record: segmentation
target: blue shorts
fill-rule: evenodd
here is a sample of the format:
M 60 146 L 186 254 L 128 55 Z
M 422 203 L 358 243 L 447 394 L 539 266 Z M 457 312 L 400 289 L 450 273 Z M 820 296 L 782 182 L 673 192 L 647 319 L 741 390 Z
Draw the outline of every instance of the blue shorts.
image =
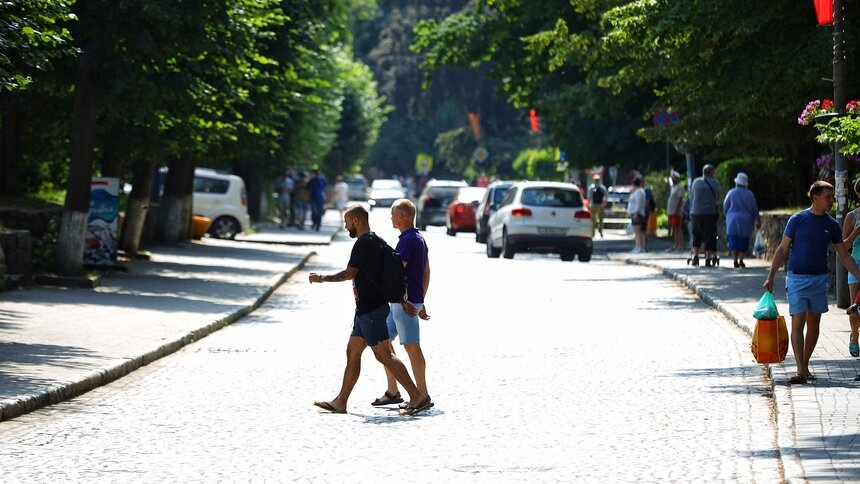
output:
M 827 313 L 829 309 L 828 304 L 829 304 L 827 292 L 830 279 L 830 274 L 810 275 L 798 275 L 788 270 L 786 277 L 786 284 L 787 296 L 789 304 L 789 314 L 793 315 L 808 312 L 819 314 Z
M 418 316 L 411 316 L 407 314 L 400 303 L 393 303 L 387 319 L 387 326 L 391 339 L 393 339 L 398 336 L 402 345 L 418 343 L 420 339 L 419 320 Z M 423 307 L 423 303 L 412 303 L 419 310 Z
M 384 304 L 368 313 L 360 314 L 356 313 L 352 332 L 350 336 L 356 336 L 363 337 L 368 345 L 372 347 L 389 338 L 386 320 L 390 312 L 388 304 Z
M 742 237 L 738 235 L 728 235 L 728 247 L 730 251 L 742 252 L 745 253 L 749 251 L 750 239 L 749 237 Z
M 848 272 L 848 284 L 853 284 L 860 283 L 860 279 L 859 281 L 852 273 Z M 860 260 L 859 262 L 855 257 L 855 261 L 859 264 L 860 264 Z

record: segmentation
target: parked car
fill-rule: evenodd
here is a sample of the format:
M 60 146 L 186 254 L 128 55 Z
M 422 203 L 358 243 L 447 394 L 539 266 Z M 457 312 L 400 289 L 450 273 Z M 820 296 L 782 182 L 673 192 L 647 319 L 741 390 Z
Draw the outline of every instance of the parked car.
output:
M 348 188 L 348 195 L 350 200 L 359 201 L 367 200 L 368 194 L 367 195 L 368 185 L 367 179 L 362 175 L 356 175 L 349 177 L 346 181 Z
M 247 208 L 247 196 L 245 184 L 242 178 L 238 176 L 204 168 L 196 168 L 193 183 L 193 214 L 211 219 L 212 222 L 208 231 L 210 236 L 225 239 L 234 239 L 236 235 L 250 229 L 250 219 Z
M 497 181 L 490 184 L 487 188 L 487 190 L 475 211 L 476 225 L 476 242 L 481 243 L 485 243 L 488 232 L 488 224 L 489 218 L 495 211 L 509 189 L 515 183 L 512 181 Z
M 399 180 L 393 179 L 377 179 L 372 182 L 369 190 L 368 201 L 372 210 L 375 207 L 389 207 L 397 200 L 405 197 L 405 189 Z
M 459 188 L 469 186 L 466 182 L 461 180 L 457 181 L 453 180 L 441 180 L 431 179 L 427 183 L 419 196 L 417 206 L 416 224 L 421 231 L 426 230 L 426 226 L 433 225 L 440 226 L 445 225 L 446 219 L 447 207 L 454 198 Z
M 462 187 L 457 192 L 454 199 L 448 205 L 446 217 L 446 234 L 453 236 L 462 231 L 469 232 L 475 232 L 475 210 L 481 199 L 487 191 L 487 187 Z
M 573 184 L 557 182 L 518 182 L 512 186 L 489 221 L 489 232 L 486 243 L 487 257 L 496 258 L 500 255 L 508 259 L 513 258 L 516 252 L 558 253 L 563 261 L 572 261 L 576 255 L 581 262 L 591 261 L 593 249 L 591 214 L 585 206 L 581 192 Z

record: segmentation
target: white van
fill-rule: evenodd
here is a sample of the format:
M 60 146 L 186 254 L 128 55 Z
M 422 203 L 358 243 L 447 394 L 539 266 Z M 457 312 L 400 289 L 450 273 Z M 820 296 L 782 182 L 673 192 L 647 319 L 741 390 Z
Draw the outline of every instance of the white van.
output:
M 209 218 L 212 222 L 208 232 L 214 238 L 231 239 L 250 228 L 250 219 L 247 208 L 247 194 L 243 179 L 238 176 L 204 168 L 196 168 L 193 185 L 193 214 Z

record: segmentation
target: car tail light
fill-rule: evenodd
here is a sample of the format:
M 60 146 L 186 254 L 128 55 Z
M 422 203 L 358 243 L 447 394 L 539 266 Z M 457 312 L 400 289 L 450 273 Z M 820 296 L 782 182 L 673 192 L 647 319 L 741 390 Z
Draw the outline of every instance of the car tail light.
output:
M 579 210 L 581 211 L 576 211 L 574 214 L 574 219 L 590 219 L 591 217 L 591 213 L 587 210 Z
M 523 217 L 532 216 L 532 212 L 530 209 L 524 208 L 516 208 L 511 210 L 511 215 L 515 217 Z
M 462 204 L 457 204 L 455 208 L 455 213 L 458 214 L 462 214 L 466 212 L 465 206 Z
M 247 197 L 245 188 L 242 188 L 241 193 L 241 205 L 243 206 L 247 206 Z

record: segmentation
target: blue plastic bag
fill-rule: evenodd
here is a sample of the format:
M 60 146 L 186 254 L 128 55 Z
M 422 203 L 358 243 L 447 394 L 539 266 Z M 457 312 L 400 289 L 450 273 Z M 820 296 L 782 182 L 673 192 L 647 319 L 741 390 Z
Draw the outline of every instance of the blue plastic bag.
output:
M 771 292 L 767 290 L 760 299 L 758 304 L 753 314 L 753 317 L 758 320 L 775 320 L 780 316 Z

